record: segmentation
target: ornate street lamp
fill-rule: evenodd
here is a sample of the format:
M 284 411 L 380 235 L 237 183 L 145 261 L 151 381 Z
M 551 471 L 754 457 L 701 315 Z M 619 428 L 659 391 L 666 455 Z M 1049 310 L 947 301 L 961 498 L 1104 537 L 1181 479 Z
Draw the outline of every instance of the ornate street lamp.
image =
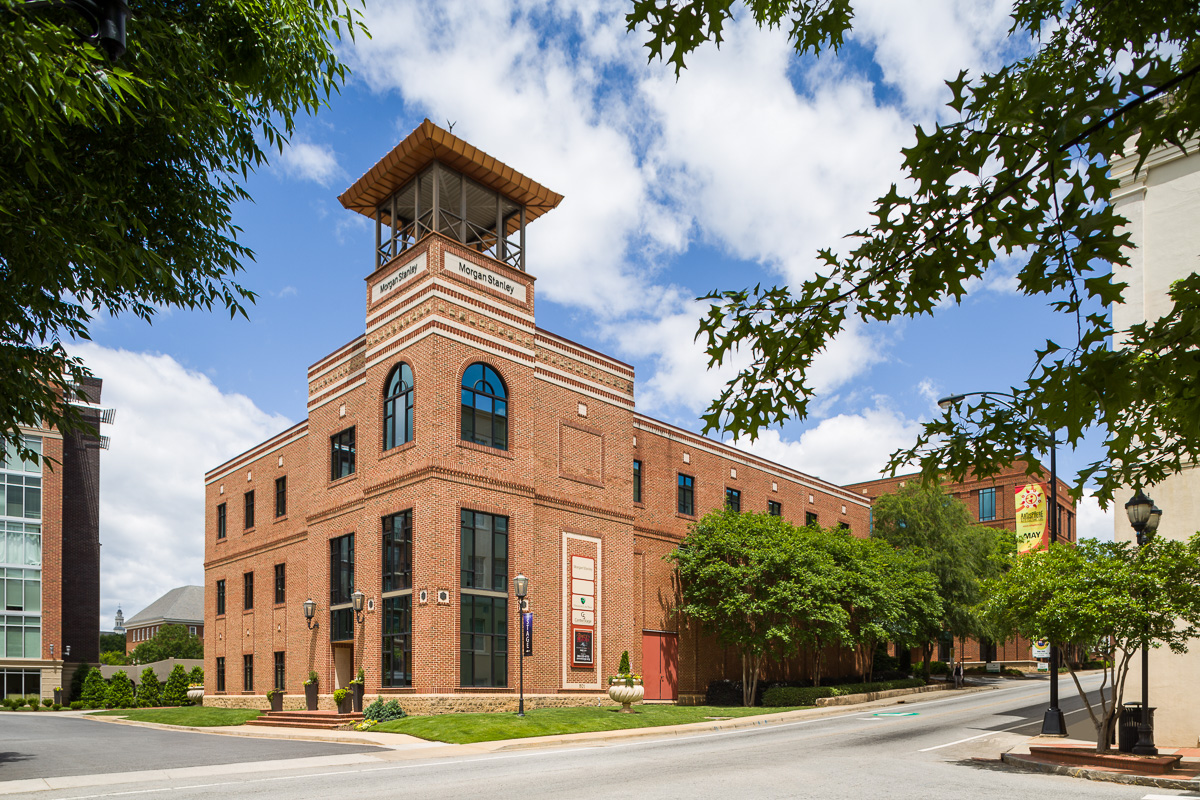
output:
M 316 609 L 316 603 L 309 597 L 302 605 L 305 618 L 309 629 L 314 630 L 319 629 L 319 624 L 313 621 Z
M 1135 532 L 1139 549 L 1147 546 L 1154 538 L 1162 512 L 1139 488 L 1135 494 L 1125 505 L 1128 519 Z M 1151 723 L 1148 694 L 1148 658 L 1149 642 L 1148 637 L 1143 636 L 1141 658 L 1141 718 L 1138 728 L 1138 741 L 1131 751 L 1138 755 L 1157 755 L 1158 751 L 1154 743 L 1153 730 Z
M 518 601 L 518 620 L 519 674 L 519 702 L 518 717 L 524 717 L 523 682 L 524 638 L 524 622 L 522 614 L 524 606 L 524 602 L 528 589 L 528 578 L 522 574 L 518 574 L 514 579 L 514 588 Z
M 361 590 L 357 590 L 351 594 L 351 597 L 357 623 L 361 625 L 364 623 L 363 611 L 365 599 L 365 594 Z
M 1050 694 L 1049 707 L 1044 714 L 1041 735 L 1065 737 L 1067 733 L 1064 716 L 1059 706 L 1058 675 L 1060 656 L 1058 646 L 1052 640 L 1050 651 Z M 1056 431 L 1046 428 L 1050 442 L 1050 542 L 1053 546 L 1058 540 L 1059 528 L 1059 510 L 1057 501 L 1056 444 Z M 1017 413 L 1024 413 L 1017 406 L 1015 396 L 1009 393 L 986 391 L 981 391 L 949 396 L 938 400 L 938 406 L 945 412 L 959 405 L 966 397 L 973 396 L 987 397 Z

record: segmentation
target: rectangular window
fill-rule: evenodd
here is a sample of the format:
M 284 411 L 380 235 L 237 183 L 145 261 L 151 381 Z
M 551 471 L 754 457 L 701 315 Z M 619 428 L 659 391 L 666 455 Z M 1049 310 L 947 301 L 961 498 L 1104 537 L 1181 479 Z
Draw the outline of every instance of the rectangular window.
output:
M 225 603 L 226 597 L 226 583 L 224 579 L 216 581 L 216 612 L 218 616 L 226 613 Z
M 383 593 L 412 589 L 412 532 L 411 527 L 412 511 L 405 511 L 383 518 L 383 565 L 382 588 Z
M 768 515 L 780 517 L 782 515 L 782 507 L 780 503 L 775 501 L 768 501 Z
M 226 538 L 227 532 L 227 503 L 222 503 L 217 506 L 217 538 L 222 539 Z
M 507 598 L 473 595 L 464 592 L 461 597 L 462 650 L 461 655 L 461 686 L 507 687 Z
M 350 641 L 354 640 L 354 615 L 353 608 L 347 604 L 339 608 L 332 609 L 330 613 L 330 642 Z
M 225 657 L 217 657 L 216 662 L 216 692 L 222 692 L 226 691 Z
M 244 528 L 249 529 L 253 528 L 255 523 L 254 518 L 255 506 L 254 491 L 252 490 L 245 493 L 244 498 Z
M 735 512 L 740 512 L 740 490 L 730 488 L 726 488 L 726 507 Z
M 843 521 L 839 521 L 837 526 L 839 530 L 843 530 L 849 533 L 851 529 L 849 523 Z
M 254 597 L 254 577 L 253 572 L 244 573 L 244 610 L 252 610 Z
M 285 601 L 285 564 L 281 563 L 274 566 L 275 576 L 275 604 L 283 604 Z
M 461 581 L 463 589 L 473 589 L 508 593 L 508 518 L 464 510 L 461 514 Z
M 636 503 L 642 503 L 642 462 L 639 460 L 634 460 L 633 465 L 633 501 Z
M 254 690 L 253 667 L 253 654 L 243 654 L 243 691 L 250 692 Z
M 680 473 L 678 476 L 678 513 L 688 515 L 694 515 L 694 477 Z
M 189 626 L 189 634 L 192 635 L 197 635 L 197 626 Z
M 351 602 L 351 596 L 354 591 L 354 534 L 350 533 L 330 540 L 330 585 L 331 589 L 330 606 Z
M 285 689 L 285 652 L 278 651 L 274 653 L 274 688 L 281 690 Z
M 331 437 L 331 480 L 337 480 L 355 473 L 355 428 L 351 427 Z
M 805 526 L 818 526 L 819 522 L 817 513 L 809 511 L 805 515 Z
M 382 686 L 390 687 L 407 687 L 412 685 L 411 642 L 411 608 L 412 594 L 383 598 Z
M 987 521 L 994 520 L 996 515 L 995 506 L 996 491 L 995 488 L 979 489 L 979 498 L 978 517 L 979 521 Z
M 281 476 L 275 480 L 275 516 L 278 518 L 286 515 L 287 511 L 287 476 Z

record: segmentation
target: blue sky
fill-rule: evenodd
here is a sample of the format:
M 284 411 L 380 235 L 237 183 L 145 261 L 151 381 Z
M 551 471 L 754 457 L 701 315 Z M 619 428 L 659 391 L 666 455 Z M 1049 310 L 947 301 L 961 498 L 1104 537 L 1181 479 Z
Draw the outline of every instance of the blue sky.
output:
M 856 3 L 857 29 L 841 58 L 797 59 L 781 34 L 736 22 L 721 49 L 703 47 L 679 81 L 662 63 L 647 64 L 642 33 L 624 33 L 625 2 L 604 0 L 522 0 L 421 3 L 369 1 L 366 17 L 374 38 L 342 49 L 355 74 L 329 108 L 301 122 L 289 149 L 247 182 L 254 201 L 235 208 L 242 241 L 258 254 L 238 280 L 260 295 L 248 321 L 219 313 L 163 312 L 151 326 L 128 317 L 98 320 L 92 343 L 75 346 L 105 383 L 105 403 L 119 410 L 102 468 L 102 621 L 108 626 L 119 602 L 128 617 L 174 585 L 202 582 L 203 472 L 304 416 L 306 366 L 363 332 L 364 278 L 370 272 L 374 232 L 363 217 L 342 209 L 336 197 L 426 117 L 567 197 L 559 208 L 530 225 L 528 269 L 537 279 L 538 325 L 636 365 L 639 409 L 692 430 L 722 383 L 692 341 L 701 307 L 694 298 L 714 289 L 800 281 L 816 269 L 815 253 L 866 222 L 872 200 L 899 178 L 900 148 L 911 139 L 913 125 L 944 118 L 945 81 L 961 68 L 992 68 L 1010 48 L 1005 4 L 890 0 Z M 959 306 L 946 305 L 932 318 L 850 329 L 813 370 L 821 395 L 813 417 L 767 433 L 751 449 L 804 471 L 841 483 L 875 478 L 892 450 L 909 443 L 942 394 L 1007 388 L 1027 375 L 1036 345 L 1073 331 L 1043 303 L 1015 295 L 1011 273 L 1000 267 L 978 284 Z M 1111 537 L 1112 517 L 1087 502 L 1080 510 L 1080 533 Z M 1063 474 L 1097 455 L 1093 447 L 1059 456 Z

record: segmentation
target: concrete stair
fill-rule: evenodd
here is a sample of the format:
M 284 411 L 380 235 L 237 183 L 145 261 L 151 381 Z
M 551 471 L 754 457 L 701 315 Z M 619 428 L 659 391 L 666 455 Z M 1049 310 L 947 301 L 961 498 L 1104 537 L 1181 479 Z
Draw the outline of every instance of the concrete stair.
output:
M 363 717 L 361 713 L 340 714 L 333 711 L 291 711 L 275 712 L 267 711 L 254 720 L 247 721 L 245 725 L 330 730 L 337 729 L 348 723 L 356 723 L 362 721 Z

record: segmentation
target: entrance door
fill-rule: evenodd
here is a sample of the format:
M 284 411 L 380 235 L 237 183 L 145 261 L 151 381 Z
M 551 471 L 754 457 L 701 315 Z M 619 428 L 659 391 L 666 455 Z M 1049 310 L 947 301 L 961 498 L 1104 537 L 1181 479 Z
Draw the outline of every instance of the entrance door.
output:
M 677 700 L 678 638 L 676 633 L 643 631 L 643 679 L 646 700 Z
M 352 645 L 340 646 L 335 645 L 333 649 L 336 685 L 334 689 L 347 686 L 354 676 L 353 663 L 353 649 Z

